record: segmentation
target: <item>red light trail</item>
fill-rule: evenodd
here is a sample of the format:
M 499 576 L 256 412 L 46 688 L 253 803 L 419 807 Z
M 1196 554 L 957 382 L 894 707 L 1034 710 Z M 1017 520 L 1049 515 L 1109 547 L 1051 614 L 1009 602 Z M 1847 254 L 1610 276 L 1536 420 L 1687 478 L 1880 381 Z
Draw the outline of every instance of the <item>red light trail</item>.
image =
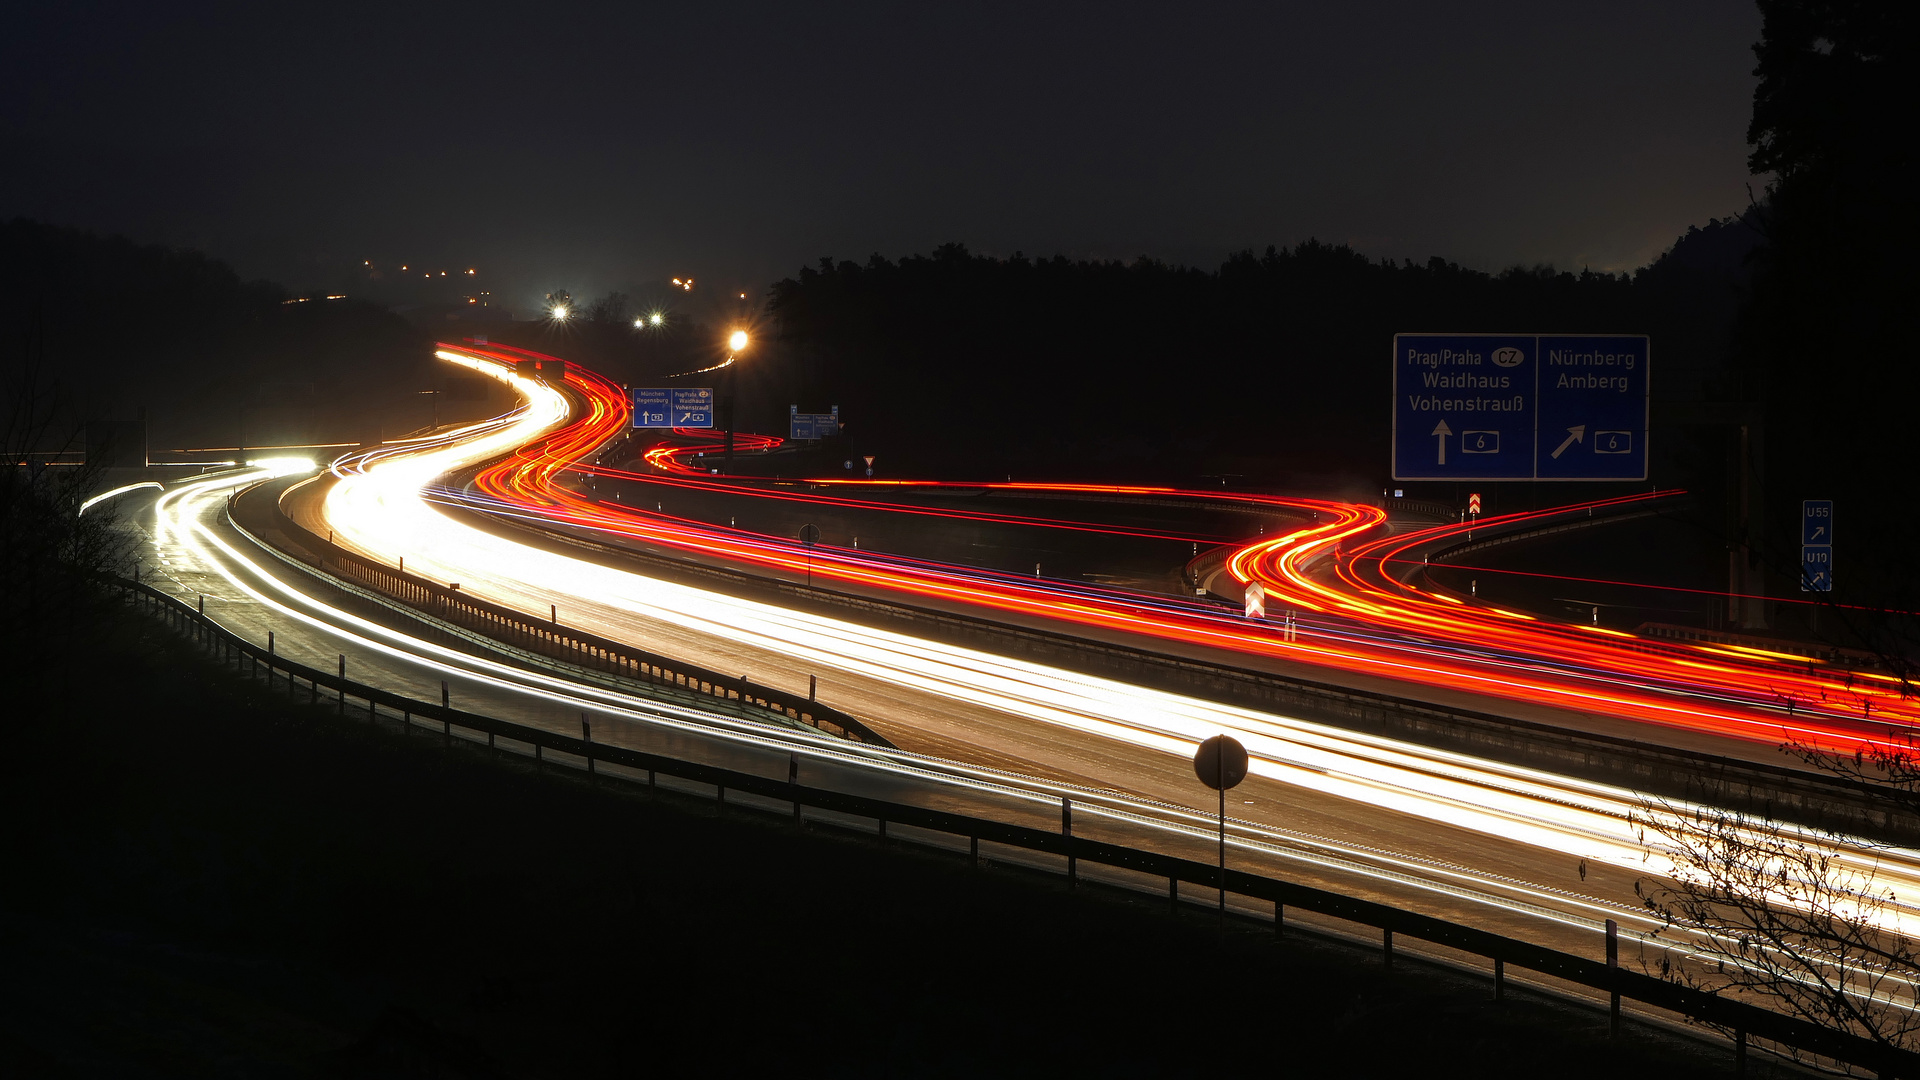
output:
M 1448 542 L 1472 528 L 1512 525 L 1660 497 L 1658 492 L 1371 539 L 1386 517 L 1378 507 L 1336 501 L 1108 484 L 972 483 L 822 479 L 803 482 L 844 491 L 926 488 L 1173 498 L 1260 508 L 1310 520 L 1295 530 L 1239 547 L 1226 563 L 1237 580 L 1263 584 L 1270 603 L 1317 613 L 1326 621 L 1293 636 L 1192 603 L 926 563 L 834 547 L 804 548 L 794 542 L 699 523 L 588 497 L 559 482 L 567 471 L 693 486 L 830 505 L 1186 540 L 1188 535 L 1000 514 L 948 511 L 829 495 L 743 490 L 684 460 L 720 447 L 688 440 L 711 432 L 676 432 L 683 442 L 650 448 L 641 456 L 661 477 L 592 466 L 592 453 L 628 428 L 628 403 L 621 387 L 590 371 L 567 363 L 564 388 L 576 407 L 570 423 L 476 472 L 472 506 L 574 526 L 782 574 L 811 573 L 813 579 L 1023 616 L 1556 708 L 1631 718 L 1670 727 L 1769 743 L 1791 740 L 1835 749 L 1905 738 L 1916 713 L 1898 678 L 1740 646 L 1648 640 L 1610 628 L 1557 623 L 1405 584 L 1386 569 L 1414 562 L 1408 553 Z M 442 346 L 505 364 L 539 355 L 500 347 Z M 736 450 L 767 450 L 781 441 L 770 436 L 736 435 Z

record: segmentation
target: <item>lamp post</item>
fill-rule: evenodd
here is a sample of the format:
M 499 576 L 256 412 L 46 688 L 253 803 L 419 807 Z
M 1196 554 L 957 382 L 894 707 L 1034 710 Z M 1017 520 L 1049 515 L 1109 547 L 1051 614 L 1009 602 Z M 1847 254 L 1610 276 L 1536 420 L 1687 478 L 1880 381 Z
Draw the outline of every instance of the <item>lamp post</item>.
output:
M 725 365 L 727 370 L 726 381 L 725 424 L 723 470 L 729 477 L 733 472 L 735 405 L 737 394 L 737 376 L 735 365 L 738 355 L 749 345 L 749 337 L 746 331 L 736 329 L 729 335 L 728 342 L 729 354 Z

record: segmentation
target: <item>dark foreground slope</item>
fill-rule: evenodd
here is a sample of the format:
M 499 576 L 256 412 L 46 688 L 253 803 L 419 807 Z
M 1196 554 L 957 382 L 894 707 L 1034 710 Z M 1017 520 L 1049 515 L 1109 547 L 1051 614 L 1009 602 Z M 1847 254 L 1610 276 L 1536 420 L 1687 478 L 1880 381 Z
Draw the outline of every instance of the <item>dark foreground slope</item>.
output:
M 1724 1075 L 1729 1053 L 1631 1026 L 1621 1044 L 1607 1042 L 1603 1015 L 1518 995 L 1495 1007 L 1486 981 L 1403 962 L 1387 975 L 1371 953 L 1324 941 L 1237 930 L 1220 946 L 1210 920 L 1091 888 L 1068 895 L 1057 880 L 808 832 L 737 809 L 717 820 L 709 803 L 623 794 L 506 759 L 284 703 L 214 670 L 158 631 L 122 619 L 111 655 L 36 681 L 65 691 L 11 715 L 4 779 L 6 889 L 0 912 L 0 1073 L 25 1076 L 630 1076 L 676 1071 L 865 1075 L 1472 1074 L 1492 1076 Z

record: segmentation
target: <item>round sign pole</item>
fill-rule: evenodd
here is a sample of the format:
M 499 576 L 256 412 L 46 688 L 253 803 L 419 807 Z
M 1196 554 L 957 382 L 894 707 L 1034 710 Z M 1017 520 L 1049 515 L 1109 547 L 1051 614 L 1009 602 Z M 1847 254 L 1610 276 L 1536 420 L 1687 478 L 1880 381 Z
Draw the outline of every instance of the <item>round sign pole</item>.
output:
M 802 526 L 800 533 L 800 539 L 806 550 L 806 582 L 807 588 L 811 589 L 811 551 L 820 538 L 820 532 L 816 525 L 809 523 Z
M 1226 884 L 1225 877 L 1226 855 L 1224 797 L 1226 788 L 1220 787 L 1217 792 L 1219 799 L 1218 815 L 1219 829 L 1218 839 L 1219 843 L 1218 862 L 1221 875 L 1218 902 L 1219 917 L 1224 921 L 1226 902 Z
M 1218 911 L 1223 929 L 1226 909 L 1226 869 L 1225 792 L 1245 779 L 1248 773 L 1248 756 L 1244 746 L 1230 736 L 1223 734 L 1204 740 L 1196 750 L 1194 761 L 1195 773 L 1202 783 L 1218 792 L 1219 834 L 1218 847 L 1220 872 Z

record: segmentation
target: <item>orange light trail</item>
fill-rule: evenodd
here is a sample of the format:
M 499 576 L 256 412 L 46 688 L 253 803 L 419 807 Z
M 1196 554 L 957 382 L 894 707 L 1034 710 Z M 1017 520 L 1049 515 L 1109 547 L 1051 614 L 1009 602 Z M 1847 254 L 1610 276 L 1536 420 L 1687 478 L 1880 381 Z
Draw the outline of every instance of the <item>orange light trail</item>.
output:
M 1642 639 L 1604 628 L 1558 624 L 1406 585 L 1386 572 L 1417 548 L 1447 542 L 1470 526 L 1449 525 L 1376 540 L 1386 513 L 1377 507 L 1336 501 L 1126 485 L 819 479 L 805 483 L 842 489 L 937 487 L 1212 500 L 1312 518 L 1311 524 L 1237 548 L 1226 562 L 1237 581 L 1262 583 L 1272 606 L 1289 606 L 1331 619 L 1292 635 L 1195 604 L 927 564 L 834 547 L 812 547 L 595 500 L 559 482 L 567 470 L 603 473 L 589 459 L 629 425 L 628 401 L 618 384 L 568 363 L 563 384 L 576 412 L 568 424 L 477 471 L 471 487 L 501 509 L 769 571 L 1009 614 L 1367 676 L 1374 676 L 1545 707 L 1608 715 L 1757 742 L 1792 740 L 1834 749 L 1904 739 L 1916 715 L 1897 678 L 1747 649 Z M 642 460 L 675 477 L 710 476 L 684 457 L 719 447 L 697 443 L 649 448 Z M 1587 511 L 1585 505 L 1478 520 L 1479 529 Z M 441 346 L 504 364 L 539 355 L 500 347 Z M 736 435 L 736 449 L 777 446 L 774 437 Z M 1657 498 L 1657 492 L 1590 504 L 1608 507 Z

